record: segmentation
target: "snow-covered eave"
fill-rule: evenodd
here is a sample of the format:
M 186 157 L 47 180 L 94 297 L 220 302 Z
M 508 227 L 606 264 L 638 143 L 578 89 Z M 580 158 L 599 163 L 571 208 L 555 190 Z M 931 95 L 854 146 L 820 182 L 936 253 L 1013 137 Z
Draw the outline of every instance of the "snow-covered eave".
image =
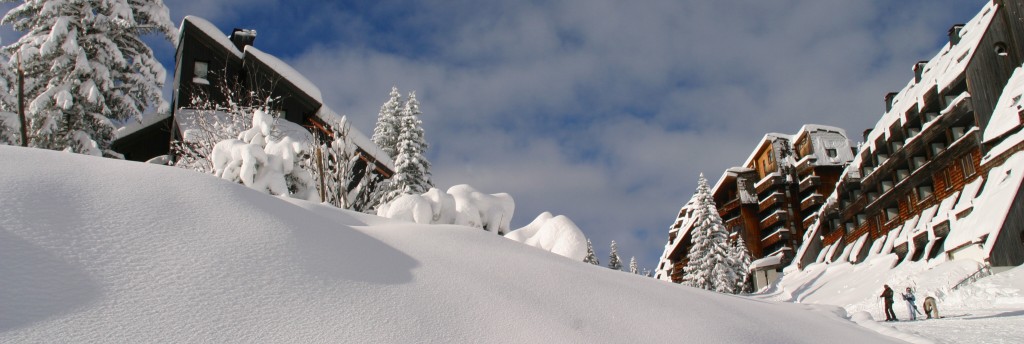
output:
M 164 113 L 156 113 L 142 116 L 142 121 L 140 122 L 132 120 L 115 130 L 115 140 L 118 139 L 124 138 L 145 128 L 171 117 L 169 111 Z
M 820 131 L 831 132 L 837 133 L 843 136 L 848 138 L 846 131 L 843 129 L 838 127 L 825 125 L 815 124 L 804 124 L 797 133 L 793 137 L 795 138 L 794 141 L 798 141 L 811 133 Z
M 283 80 L 288 82 L 300 91 L 304 93 L 315 101 L 321 104 L 323 103 L 322 94 L 319 88 L 288 64 L 274 56 L 266 53 L 250 45 L 245 47 L 244 56 L 250 56 L 256 60 L 264 64 L 281 77 Z
M 773 142 L 779 139 L 783 139 L 791 141 L 793 137 L 792 135 L 777 133 L 769 133 L 764 135 L 762 139 L 758 143 L 755 148 L 752 152 L 744 162 L 742 167 L 752 168 L 753 166 L 754 159 L 764 150 L 766 145 L 770 147 Z
M 748 271 L 758 271 L 780 266 L 784 256 L 780 254 L 769 256 L 754 261 L 748 266 Z
M 243 57 L 242 52 L 238 51 L 234 44 L 230 41 L 226 35 L 210 22 L 200 17 L 190 15 L 183 18 L 182 23 L 179 27 L 178 42 L 181 42 L 182 38 L 185 33 L 186 28 L 189 24 L 202 32 L 206 36 L 240 59 Z
M 393 160 L 387 154 L 362 132 L 355 128 L 349 126 L 348 131 L 349 139 L 361 149 L 365 152 L 373 157 L 380 164 L 392 171 L 396 170 Z M 345 116 L 338 114 L 326 105 L 322 105 L 316 114 L 318 118 L 337 130 L 336 126 L 340 123 L 348 123 Z

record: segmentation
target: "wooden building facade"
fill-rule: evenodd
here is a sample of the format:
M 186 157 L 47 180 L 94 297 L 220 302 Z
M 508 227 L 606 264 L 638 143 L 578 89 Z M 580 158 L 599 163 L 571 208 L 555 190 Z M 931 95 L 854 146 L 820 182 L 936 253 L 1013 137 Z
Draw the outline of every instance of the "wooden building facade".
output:
M 799 254 L 800 267 L 815 262 L 847 261 L 857 263 L 872 254 L 888 254 L 889 247 L 902 260 L 932 259 L 959 249 L 945 243 L 953 225 L 970 211 L 955 212 L 962 207 L 966 209 L 985 184 L 985 176 L 1021 147 L 1011 148 L 992 156 L 990 150 L 1000 140 L 988 140 L 982 135 L 992 120 L 993 112 L 1011 76 L 1024 60 L 1024 0 L 994 0 L 986 5 L 978 15 L 967 24 L 954 25 L 949 31 L 949 43 L 931 60 L 913 64 L 913 78 L 903 90 L 885 95 L 886 112 L 875 127 L 864 133 L 864 144 L 851 165 L 836 183 L 835 192 L 818 214 L 818 221 L 806 224 L 814 233 Z M 1022 258 L 1007 259 L 1005 263 L 1024 264 L 1024 246 L 1019 238 L 1015 247 L 1006 250 L 1021 252 Z M 1010 211 L 1011 223 L 1021 216 Z

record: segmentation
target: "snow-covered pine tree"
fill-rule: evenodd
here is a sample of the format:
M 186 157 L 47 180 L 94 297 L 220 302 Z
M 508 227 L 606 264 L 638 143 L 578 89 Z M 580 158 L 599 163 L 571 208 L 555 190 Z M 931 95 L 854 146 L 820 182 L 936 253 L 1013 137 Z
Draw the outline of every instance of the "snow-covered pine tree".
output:
M 610 254 L 608 266 L 609 269 L 622 271 L 622 263 L 620 258 L 617 252 L 617 244 L 613 239 L 610 246 Z
M 583 261 L 590 264 L 596 265 L 600 265 L 600 263 L 593 249 L 590 239 L 588 239 L 587 242 L 587 256 L 585 257 Z
M 705 177 L 701 174 L 698 181 L 698 187 L 694 197 L 699 204 L 695 211 L 696 223 L 692 230 L 692 243 L 687 256 L 690 260 L 684 268 L 683 284 L 702 289 L 730 292 L 735 285 L 735 278 L 729 265 L 728 256 L 727 232 L 719 215 Z
M 632 256 L 629 264 L 630 272 L 634 274 L 640 274 L 635 256 Z
M 382 105 L 378 115 L 377 122 L 372 137 L 372 141 L 385 153 L 391 158 L 395 158 L 397 154 L 397 149 L 400 132 L 400 118 L 403 105 L 403 101 L 397 87 L 392 87 L 388 100 Z
M 748 279 L 750 278 L 749 267 L 751 263 L 751 257 L 744 241 L 742 235 L 738 235 L 737 239 L 730 248 L 730 259 L 733 264 L 733 269 L 737 279 L 736 285 L 734 289 L 735 293 L 750 292 L 748 289 Z
M 425 158 L 426 143 L 420 115 L 419 104 L 416 98 L 415 92 L 411 92 L 399 118 L 400 132 L 397 144 L 397 154 L 395 158 L 395 172 L 387 186 L 388 192 L 384 194 L 381 203 L 387 203 L 401 195 L 412 194 L 416 195 L 421 194 L 433 187 L 430 177 L 430 162 Z
M 140 37 L 158 32 L 173 41 L 176 31 L 163 0 L 26 0 L 4 15 L 2 22 L 25 34 L 17 41 L 3 48 L 7 54 L 21 56 L 25 77 L 26 117 L 29 123 L 30 146 L 98 155 L 105 153 L 114 155 L 109 146 L 114 137 L 115 121 L 140 120 L 143 112 L 155 106 L 160 111 L 169 111 L 161 91 L 166 72 Z
M 389 95 L 388 99 L 381 107 L 379 111 L 377 120 L 372 137 L 372 141 L 376 145 L 391 159 L 395 159 L 397 155 L 398 142 L 401 128 L 401 116 L 405 101 L 404 102 L 397 88 L 393 86 Z M 394 198 L 389 198 L 393 193 L 393 187 L 391 180 L 383 179 L 379 179 L 375 183 L 371 183 L 372 189 L 369 194 L 370 195 L 364 211 L 374 213 L 378 205 L 385 203 Z

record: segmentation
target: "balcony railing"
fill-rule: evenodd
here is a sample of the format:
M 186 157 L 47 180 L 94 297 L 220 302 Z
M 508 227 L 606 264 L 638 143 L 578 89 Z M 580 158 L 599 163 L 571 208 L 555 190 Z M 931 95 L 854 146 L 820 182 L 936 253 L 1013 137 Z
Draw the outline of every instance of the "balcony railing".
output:
M 779 222 L 782 221 L 788 220 L 788 214 L 784 211 L 780 210 L 774 213 L 769 216 L 765 217 L 760 223 L 760 228 L 766 228 Z
M 800 181 L 799 187 L 799 191 L 802 192 L 807 189 L 811 187 L 815 187 L 820 185 L 821 181 L 819 176 L 809 175 Z
M 764 199 L 759 203 L 759 212 L 763 211 L 772 207 L 777 204 L 785 201 L 785 194 L 780 192 L 776 192 L 771 194 Z
M 801 211 L 805 211 L 811 207 L 820 205 L 824 203 L 825 197 L 821 194 L 815 193 L 805 198 L 801 201 L 801 205 L 800 207 Z
M 768 175 L 757 183 L 756 182 L 755 188 L 758 195 L 784 182 L 785 178 L 782 176 L 774 173 Z

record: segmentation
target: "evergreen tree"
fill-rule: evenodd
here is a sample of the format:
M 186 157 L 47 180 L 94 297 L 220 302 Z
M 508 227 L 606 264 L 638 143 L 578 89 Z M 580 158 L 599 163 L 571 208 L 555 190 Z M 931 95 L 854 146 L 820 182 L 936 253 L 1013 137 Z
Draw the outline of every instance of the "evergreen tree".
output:
M 701 173 L 698 183 L 698 187 L 693 199 L 698 203 L 694 213 L 696 224 L 691 230 L 692 243 L 687 256 L 690 260 L 684 268 L 683 283 L 692 287 L 731 293 L 736 283 L 736 278 L 729 262 L 727 232 L 719 215 L 706 180 Z
M 400 117 L 403 106 L 403 102 L 397 87 L 392 87 L 388 100 L 381 106 L 378 116 L 377 122 L 372 137 L 372 141 L 390 158 L 394 159 L 397 155 L 397 150 L 400 131 Z
M 419 104 L 416 98 L 415 92 L 411 92 L 399 118 L 399 136 L 397 146 L 397 155 L 395 159 L 395 173 L 389 181 L 388 186 L 388 192 L 384 194 L 381 203 L 386 203 L 402 195 L 411 194 L 420 195 L 433 187 L 429 171 L 430 165 L 425 156 L 425 151 L 428 146 L 425 140 L 422 122 L 419 118 L 420 113 Z
M 630 266 L 630 272 L 634 274 L 640 274 L 635 256 L 631 257 L 629 268 Z
M 610 248 L 611 250 L 609 260 L 608 268 L 613 270 L 617 270 L 622 271 L 622 263 L 617 252 L 617 246 L 615 240 L 611 241 L 611 242 Z
M 145 109 L 157 106 L 161 112 L 169 110 L 161 92 L 166 73 L 163 67 L 154 57 L 151 49 L 142 41 L 141 36 L 159 32 L 172 41 L 177 31 L 170 20 L 167 7 L 159 0 L 26 0 L 3 16 L 2 22 L 25 34 L 17 41 L 3 48 L 5 53 L 21 56 L 25 77 L 26 117 L 29 123 L 30 146 L 98 155 L 107 152 L 114 137 L 115 121 L 140 120 Z
M 589 263 L 595 265 L 600 265 L 600 263 L 593 249 L 590 239 L 588 239 L 587 242 L 587 255 L 584 259 L 584 263 Z
M 750 292 L 748 280 L 751 276 L 749 272 L 749 267 L 751 263 L 751 257 L 744 241 L 742 235 L 738 235 L 737 239 L 730 248 L 730 259 L 733 264 L 733 269 L 736 276 L 736 280 L 735 293 Z

